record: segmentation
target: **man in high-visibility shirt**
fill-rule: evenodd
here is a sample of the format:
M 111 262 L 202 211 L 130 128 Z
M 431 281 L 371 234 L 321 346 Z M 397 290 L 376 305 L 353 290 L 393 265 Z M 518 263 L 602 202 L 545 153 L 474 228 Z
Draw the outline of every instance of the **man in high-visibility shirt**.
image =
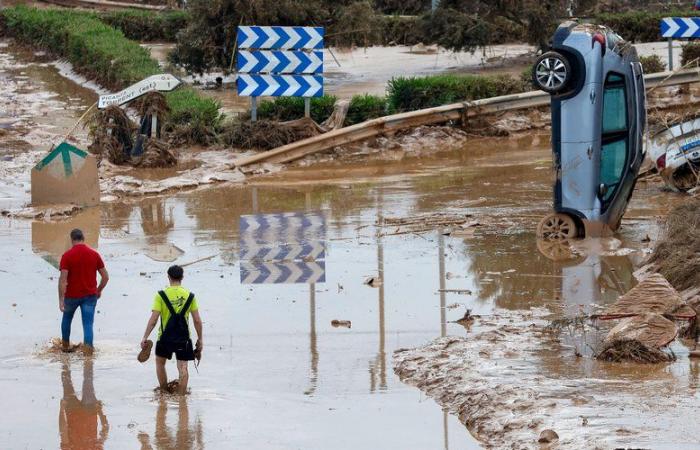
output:
M 144 361 L 143 353 L 150 354 L 152 343 L 148 338 L 157 323 L 159 316 L 161 324 L 156 345 L 156 371 L 160 388 L 166 390 L 168 384 L 165 363 L 175 354 L 179 373 L 178 386 L 179 393 L 185 394 L 187 390 L 188 378 L 188 362 L 195 360 L 195 354 L 201 357 L 203 346 L 202 321 L 199 312 L 199 307 L 195 296 L 181 285 L 184 275 L 184 271 L 182 267 L 175 265 L 168 268 L 169 287 L 157 293 L 154 300 L 150 317 L 141 343 L 142 353 L 138 359 Z M 189 332 L 189 315 L 192 315 L 194 326 L 198 336 L 197 347 L 193 347 Z

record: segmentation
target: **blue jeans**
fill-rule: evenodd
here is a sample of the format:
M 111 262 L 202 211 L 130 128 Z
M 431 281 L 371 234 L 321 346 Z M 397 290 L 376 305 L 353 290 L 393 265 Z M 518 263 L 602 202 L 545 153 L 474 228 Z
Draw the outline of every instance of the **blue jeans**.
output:
M 96 304 L 97 304 L 97 295 L 91 295 L 80 298 L 65 298 L 65 306 L 61 325 L 62 337 L 63 341 L 69 341 L 70 337 L 72 320 L 77 309 L 80 307 L 84 338 L 84 344 L 88 346 L 93 346 L 93 327 Z

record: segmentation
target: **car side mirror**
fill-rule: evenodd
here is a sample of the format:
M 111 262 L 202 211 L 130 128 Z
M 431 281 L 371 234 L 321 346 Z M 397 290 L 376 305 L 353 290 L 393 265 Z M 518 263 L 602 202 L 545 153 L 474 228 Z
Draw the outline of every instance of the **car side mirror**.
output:
M 601 199 L 604 198 L 608 190 L 608 187 L 603 183 L 601 183 L 598 188 L 598 195 Z

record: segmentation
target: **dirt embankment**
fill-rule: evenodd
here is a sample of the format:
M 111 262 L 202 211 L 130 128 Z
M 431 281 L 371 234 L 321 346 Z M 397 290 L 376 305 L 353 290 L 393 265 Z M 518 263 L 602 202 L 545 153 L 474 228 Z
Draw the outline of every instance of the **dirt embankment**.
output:
M 394 355 L 394 370 L 403 382 L 416 386 L 457 417 L 486 448 L 541 449 L 539 439 L 542 431 L 553 429 L 559 436 L 558 442 L 547 448 L 576 449 L 611 448 L 633 446 L 649 447 L 653 442 L 671 442 L 688 420 L 683 416 L 697 414 L 693 399 L 664 368 L 663 364 L 642 366 L 631 364 L 621 366 L 615 363 L 595 362 L 593 367 L 585 364 L 571 352 L 562 352 L 563 343 L 547 329 L 546 313 L 540 309 L 528 313 L 506 312 L 477 320 L 478 333 L 466 337 L 443 337 L 418 348 L 397 350 Z

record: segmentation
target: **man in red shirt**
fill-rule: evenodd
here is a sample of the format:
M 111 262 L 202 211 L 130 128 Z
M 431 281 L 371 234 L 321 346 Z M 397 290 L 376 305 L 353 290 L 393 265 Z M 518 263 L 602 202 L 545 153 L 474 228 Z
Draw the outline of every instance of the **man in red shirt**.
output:
M 72 248 L 63 254 L 60 263 L 60 276 L 58 285 L 59 303 L 59 308 L 63 313 L 61 326 L 63 351 L 70 351 L 70 336 L 72 320 L 76 311 L 80 306 L 84 337 L 84 344 L 87 352 L 91 352 L 93 348 L 93 326 L 96 304 L 109 279 L 108 274 L 101 257 L 97 252 L 85 244 L 83 231 L 75 229 L 70 232 Z M 98 287 L 96 279 L 96 273 L 100 273 L 100 282 Z

